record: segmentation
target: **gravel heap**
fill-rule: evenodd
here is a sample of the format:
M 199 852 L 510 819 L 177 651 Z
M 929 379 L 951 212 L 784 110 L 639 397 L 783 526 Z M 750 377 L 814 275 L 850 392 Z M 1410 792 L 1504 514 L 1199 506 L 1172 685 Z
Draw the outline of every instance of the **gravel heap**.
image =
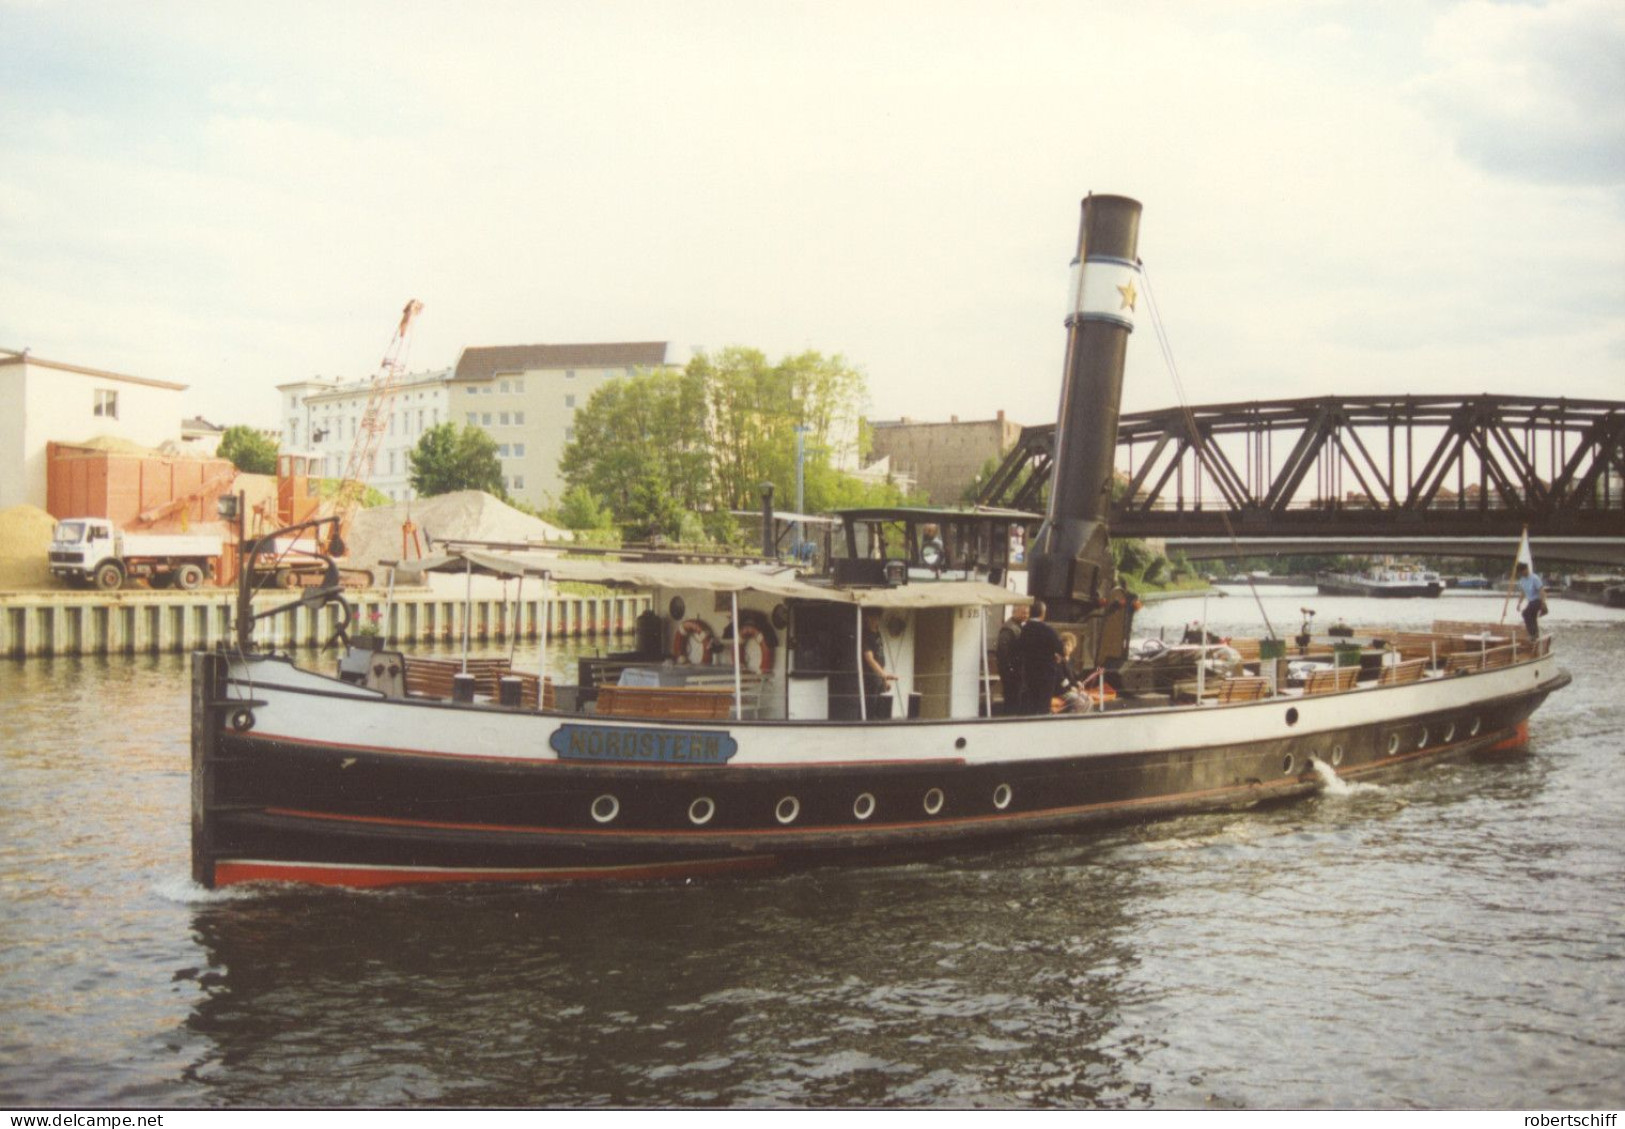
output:
M 385 570 L 376 567 L 380 561 L 402 559 L 402 526 L 409 519 L 416 525 L 423 555 L 433 555 L 437 541 L 448 539 L 525 542 L 569 540 L 570 534 L 540 519 L 522 512 L 481 491 L 465 491 L 357 511 L 347 540 L 350 567 L 375 569 L 381 579 Z M 405 552 L 408 559 L 418 555 L 410 546 Z
M 52 534 L 56 521 L 47 511 L 27 504 L 0 510 L 0 589 L 9 591 L 57 587 L 57 582 L 50 575 L 47 556 Z

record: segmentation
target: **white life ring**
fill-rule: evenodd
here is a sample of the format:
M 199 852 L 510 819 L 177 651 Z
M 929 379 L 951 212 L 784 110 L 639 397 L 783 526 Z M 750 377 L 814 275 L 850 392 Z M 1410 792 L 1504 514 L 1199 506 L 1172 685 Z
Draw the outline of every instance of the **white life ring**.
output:
M 742 670 L 751 673 L 769 673 L 772 669 L 774 654 L 772 645 L 760 629 L 750 624 L 744 624 L 739 631 L 740 661 Z
M 714 642 L 714 634 L 708 625 L 697 619 L 690 619 L 683 622 L 674 634 L 672 653 L 675 662 L 693 665 L 709 665 Z

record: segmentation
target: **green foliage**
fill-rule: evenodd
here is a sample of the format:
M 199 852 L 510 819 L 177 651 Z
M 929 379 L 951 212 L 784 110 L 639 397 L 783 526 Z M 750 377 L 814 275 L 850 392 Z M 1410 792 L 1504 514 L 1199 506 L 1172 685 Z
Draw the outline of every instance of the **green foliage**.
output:
M 740 537 L 728 511 L 758 509 L 763 482 L 773 483 L 780 509 L 794 507 L 796 428 L 803 427 L 804 507 L 815 512 L 847 505 L 896 503 L 905 499 L 895 487 L 871 487 L 835 469 L 837 446 L 857 434 L 865 393 L 863 376 L 842 359 L 808 351 L 771 364 L 760 351 L 731 346 L 715 354 L 698 356 L 681 372 L 655 371 L 604 384 L 575 416 L 575 438 L 561 457 L 560 470 L 571 491 L 580 490 L 608 509 L 629 538 L 661 537 L 681 541 L 736 541 Z
M 234 425 L 225 430 L 217 451 L 219 457 L 229 460 L 240 472 L 256 474 L 276 474 L 277 443 L 261 432 L 244 425 Z
M 392 504 L 390 498 L 372 486 L 363 487 L 356 504 L 361 508 L 366 509 Z M 331 499 L 338 496 L 342 483 L 342 479 L 332 478 L 316 479 L 316 491 L 323 499 Z
M 420 496 L 428 497 L 464 490 L 480 490 L 506 499 L 496 441 L 483 430 L 447 421 L 425 432 L 414 449 L 408 453 L 411 486 Z
M 610 510 L 584 486 L 574 486 L 567 490 L 553 515 L 557 523 L 564 528 L 577 532 L 610 529 L 614 524 L 614 517 Z

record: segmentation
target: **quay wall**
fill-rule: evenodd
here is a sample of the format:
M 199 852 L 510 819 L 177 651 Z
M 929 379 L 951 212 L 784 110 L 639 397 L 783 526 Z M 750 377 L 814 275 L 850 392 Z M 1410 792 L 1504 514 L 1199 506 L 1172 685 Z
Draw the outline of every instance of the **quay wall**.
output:
M 209 647 L 232 638 L 234 596 L 230 591 L 152 592 L 138 590 L 118 593 L 49 592 L 0 595 L 0 656 L 14 658 L 183 652 Z M 539 640 L 545 616 L 550 638 L 611 638 L 634 633 L 636 616 L 652 605 L 648 594 L 505 600 L 501 598 L 449 599 L 441 594 L 397 590 L 391 601 L 381 592 L 346 592 L 360 624 L 377 623 L 381 633 L 396 643 L 439 643 L 460 646 L 466 623 L 470 641 Z M 326 644 L 336 628 L 337 609 L 305 607 L 260 621 L 255 638 L 261 644 L 283 649 Z M 259 613 L 294 601 L 297 592 L 280 591 L 256 598 L 254 608 Z

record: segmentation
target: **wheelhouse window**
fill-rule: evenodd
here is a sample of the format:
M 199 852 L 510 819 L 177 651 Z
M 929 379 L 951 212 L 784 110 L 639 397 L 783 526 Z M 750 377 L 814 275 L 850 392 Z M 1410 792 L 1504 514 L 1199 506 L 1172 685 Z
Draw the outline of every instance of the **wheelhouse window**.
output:
M 118 392 L 114 390 L 103 390 L 95 390 L 94 408 L 93 412 L 94 416 L 114 419 L 118 419 Z

